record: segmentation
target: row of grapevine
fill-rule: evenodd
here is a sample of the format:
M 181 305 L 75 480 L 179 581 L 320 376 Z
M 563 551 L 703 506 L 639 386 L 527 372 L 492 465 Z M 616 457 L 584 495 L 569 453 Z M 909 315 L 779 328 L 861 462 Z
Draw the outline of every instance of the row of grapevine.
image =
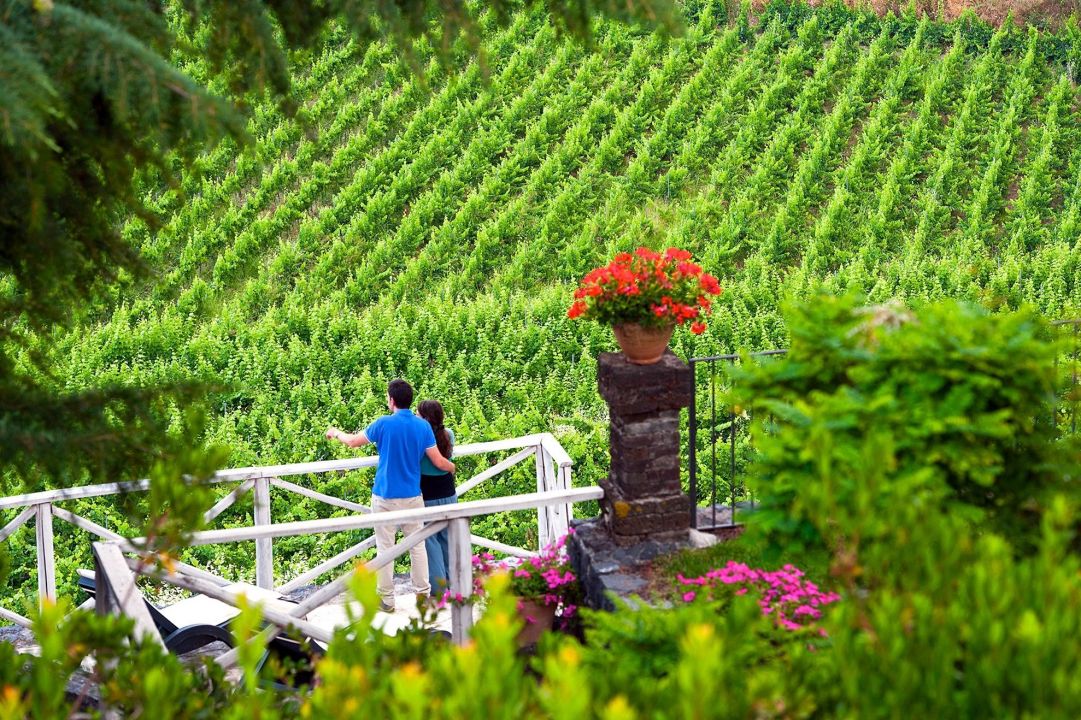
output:
M 993 91 L 1004 71 L 1005 63 L 999 48 L 1002 33 L 995 35 L 966 84 L 963 104 L 952 120 L 948 140 L 934 165 L 934 170 L 924 188 L 919 205 L 919 219 L 912 238 L 907 247 L 909 256 L 918 260 L 940 234 L 945 232 L 951 209 L 960 203 L 957 175 L 965 160 L 974 149 L 981 136 L 982 125 L 991 114 Z
M 795 109 L 773 135 L 768 146 L 753 166 L 745 183 L 740 184 L 725 213 L 708 231 L 710 235 L 709 252 L 715 256 L 737 250 L 744 239 L 750 237 L 753 223 L 768 213 L 774 199 L 793 174 L 796 149 L 806 142 L 821 115 L 828 97 L 842 81 L 857 56 L 854 25 L 848 24 L 838 33 L 826 55 L 815 69 L 813 76 L 804 84 L 794 104 Z M 689 233 L 688 226 L 681 226 L 680 233 Z M 708 200 L 708 196 L 699 195 L 701 199 Z M 696 219 L 703 213 L 694 213 Z
M 876 90 L 883 67 L 889 60 L 887 35 L 883 33 L 872 44 L 860 60 L 844 90 L 822 125 L 822 132 L 801 159 L 791 183 L 767 233 L 762 241 L 771 260 L 780 263 L 791 257 L 794 243 L 792 239 L 804 225 L 807 213 L 818 200 L 819 190 L 828 173 L 837 162 L 839 153 L 846 144 L 858 118 L 866 108 Z
M 920 26 L 893 72 L 888 76 L 879 98 L 867 119 L 859 139 L 851 150 L 847 162 L 837 175 L 833 193 L 816 219 L 802 257 L 803 263 L 819 272 L 827 272 L 853 249 L 842 242 L 844 238 L 857 236 L 853 231 L 854 212 L 850 206 L 857 203 L 867 187 L 873 187 L 869 177 L 874 168 L 882 165 L 891 149 L 890 140 L 895 133 L 901 112 L 908 97 L 910 84 L 924 72 L 921 60 L 926 21 Z M 933 74 L 927 74 L 927 83 L 933 82 Z

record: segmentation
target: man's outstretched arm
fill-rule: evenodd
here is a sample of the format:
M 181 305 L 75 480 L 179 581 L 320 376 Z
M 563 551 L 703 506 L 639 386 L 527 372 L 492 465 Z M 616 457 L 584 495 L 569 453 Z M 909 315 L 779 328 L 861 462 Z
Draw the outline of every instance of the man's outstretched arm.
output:
M 455 464 L 449 460 L 443 457 L 436 446 L 432 446 L 426 450 L 426 456 L 436 468 L 444 472 L 449 473 L 455 472 Z
M 337 440 L 350 447 L 354 448 L 369 444 L 369 440 L 363 431 L 351 434 L 346 433 L 333 426 L 329 426 L 325 434 L 327 439 Z

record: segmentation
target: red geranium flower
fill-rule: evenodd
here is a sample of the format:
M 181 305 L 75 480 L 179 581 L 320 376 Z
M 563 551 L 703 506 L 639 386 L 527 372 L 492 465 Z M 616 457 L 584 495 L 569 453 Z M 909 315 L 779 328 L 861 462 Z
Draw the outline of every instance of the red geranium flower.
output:
M 657 327 L 673 323 L 682 325 L 690 322 L 692 332 L 699 334 L 706 328 L 702 318 L 712 310 L 710 296 L 719 294 L 721 289 L 716 278 L 704 272 L 701 266 L 693 262 L 688 251 L 677 248 L 667 248 L 663 254 L 646 247 L 639 247 L 632 253 L 621 252 L 608 264 L 590 271 L 574 293 L 574 301 L 567 313 L 570 318 L 586 317 L 607 324 L 631 322 Z

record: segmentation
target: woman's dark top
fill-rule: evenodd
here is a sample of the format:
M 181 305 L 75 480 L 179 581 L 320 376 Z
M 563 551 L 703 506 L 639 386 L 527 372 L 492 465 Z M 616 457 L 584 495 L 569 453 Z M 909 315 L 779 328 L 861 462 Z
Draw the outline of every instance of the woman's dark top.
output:
M 453 496 L 456 492 L 454 479 L 454 475 L 450 473 L 443 473 L 437 469 L 425 455 L 421 461 L 421 492 L 424 500 L 433 500 L 442 499 Z M 453 447 L 455 440 L 453 430 L 446 429 Z
M 455 476 L 451 473 L 445 473 L 437 475 L 421 474 L 421 489 L 423 500 L 432 500 L 441 499 L 453 496 L 456 492 L 455 483 Z

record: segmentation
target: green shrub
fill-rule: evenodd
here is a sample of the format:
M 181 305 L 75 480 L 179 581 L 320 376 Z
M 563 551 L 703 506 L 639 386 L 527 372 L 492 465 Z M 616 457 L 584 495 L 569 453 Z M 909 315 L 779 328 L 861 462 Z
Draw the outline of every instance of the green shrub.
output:
M 764 421 L 756 425 L 765 522 L 778 532 L 805 543 L 821 543 L 806 495 L 818 488 L 826 502 L 880 521 L 881 527 L 864 529 L 879 537 L 899 531 L 894 507 L 908 503 L 931 513 L 950 512 L 1005 535 L 1021 551 L 1031 550 L 1049 492 L 1073 489 L 1079 474 L 1076 446 L 1057 441 L 1053 417 L 1056 349 L 1045 321 L 1028 312 L 993 315 L 972 305 L 951 301 L 929 306 L 916 315 L 894 306 L 860 308 L 856 299 L 821 297 L 790 310 L 791 348 L 785 360 L 747 368 L 736 379 L 735 403 Z M 889 475 L 874 495 L 866 493 L 868 472 Z M 834 511 L 816 504 L 813 512 Z

